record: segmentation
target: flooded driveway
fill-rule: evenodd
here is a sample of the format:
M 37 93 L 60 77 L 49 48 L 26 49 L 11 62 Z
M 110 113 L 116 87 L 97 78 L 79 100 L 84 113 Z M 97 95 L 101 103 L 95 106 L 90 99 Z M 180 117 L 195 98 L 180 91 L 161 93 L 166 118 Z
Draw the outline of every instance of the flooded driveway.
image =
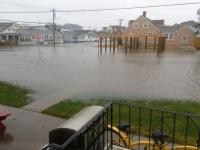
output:
M 97 47 L 94 47 L 97 43 L 80 43 L 78 44 L 67 44 L 60 46 L 55 49 L 51 47 L 40 47 L 36 46 L 28 47 L 21 47 L 6 49 L 0 49 L 0 80 L 12 82 L 28 87 L 35 90 L 34 99 L 40 99 L 61 91 L 66 91 L 66 96 L 71 89 L 75 89 L 72 98 L 84 99 L 91 98 L 129 98 L 152 99 L 193 99 L 197 100 L 200 99 L 200 52 L 166 52 L 162 54 L 139 52 L 141 53 L 130 53 L 126 54 L 122 51 L 116 51 L 115 54 L 109 53 L 109 49 L 107 49 L 107 54 L 103 53 L 100 55 Z

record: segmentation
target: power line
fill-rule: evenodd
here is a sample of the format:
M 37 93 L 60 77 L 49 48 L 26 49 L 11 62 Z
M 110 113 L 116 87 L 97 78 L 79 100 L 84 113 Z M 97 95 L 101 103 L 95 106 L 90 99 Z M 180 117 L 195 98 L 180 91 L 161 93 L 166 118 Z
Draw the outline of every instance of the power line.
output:
M 191 5 L 200 4 L 200 2 L 190 2 L 186 3 L 182 3 L 168 4 L 155 5 L 141 6 L 128 7 L 114 8 L 109 8 L 95 9 L 91 9 L 75 10 L 57 10 L 56 12 L 64 13 L 79 12 L 93 12 L 104 11 L 108 11 L 121 10 L 136 9 L 149 8 L 164 7 L 176 6 Z
M 38 22 L 30 21 L 26 21 L 12 20 L 4 19 L 0 19 L 0 21 L 6 21 L 13 22 L 26 23 L 32 23 L 43 24 L 47 24 L 47 22 Z
M 90 9 L 74 10 L 55 10 L 55 12 L 65 13 L 78 12 L 92 12 L 107 11 L 121 10 L 136 9 L 151 8 L 164 7 L 177 6 L 192 5 L 200 4 L 200 2 L 189 2 L 187 3 L 183 3 L 167 4 L 154 5 L 142 6 L 127 7 L 115 8 L 110 8 L 94 9 Z M 27 14 L 36 13 L 51 13 L 52 11 L 50 10 L 48 11 L 0 11 L 0 13 L 29 13 Z
M 52 11 L 0 11 L 0 13 L 9 13 L 7 14 L 11 13 L 9 14 L 15 13 L 17 13 L 22 14 L 20 13 L 27 14 L 25 13 L 29 14 L 33 14 L 36 13 L 34 14 L 41 13 L 49 13 Z

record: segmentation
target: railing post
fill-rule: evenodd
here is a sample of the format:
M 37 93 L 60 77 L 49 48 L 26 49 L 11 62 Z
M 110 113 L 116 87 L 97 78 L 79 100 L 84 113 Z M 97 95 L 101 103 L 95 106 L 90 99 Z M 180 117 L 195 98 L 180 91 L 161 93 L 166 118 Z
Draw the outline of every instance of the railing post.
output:
M 173 118 L 173 130 L 172 143 L 172 150 L 174 149 L 175 136 L 176 128 L 176 113 L 174 113 Z
M 113 103 L 111 103 L 111 112 L 110 113 L 111 117 L 110 115 L 111 123 L 111 136 L 110 139 L 111 137 L 110 143 L 111 141 L 111 150 L 113 147 L 113 142 L 112 144 L 113 138 L 112 130 L 113 124 Z
M 200 127 L 198 128 L 199 132 L 198 130 L 198 137 L 197 144 L 198 150 L 200 147 Z

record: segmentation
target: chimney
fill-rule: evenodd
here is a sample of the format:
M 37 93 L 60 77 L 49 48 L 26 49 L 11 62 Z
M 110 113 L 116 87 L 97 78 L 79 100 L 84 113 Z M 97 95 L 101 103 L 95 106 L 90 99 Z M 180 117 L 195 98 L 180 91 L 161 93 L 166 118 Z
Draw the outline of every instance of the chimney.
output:
M 143 12 L 143 16 L 146 17 L 146 13 L 148 12 L 144 11 Z

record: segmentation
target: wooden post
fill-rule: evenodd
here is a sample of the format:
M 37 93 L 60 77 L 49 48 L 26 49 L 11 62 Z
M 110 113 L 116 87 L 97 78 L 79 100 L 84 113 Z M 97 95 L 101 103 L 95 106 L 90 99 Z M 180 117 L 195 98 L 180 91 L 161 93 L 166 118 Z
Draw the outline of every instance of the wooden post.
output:
M 98 57 L 99 55 L 99 49 L 100 45 L 99 40 L 100 42 L 100 36 L 98 39 Z
M 134 36 L 134 41 L 133 46 L 135 52 L 136 46 L 136 40 Z
M 136 49 L 140 48 L 139 47 L 139 38 L 137 36 L 136 43 Z
M 157 53 L 161 52 L 160 51 L 160 37 L 158 37 L 157 49 Z
M 154 40 L 154 53 L 156 49 L 156 44 L 157 42 L 156 41 L 157 39 L 155 35 Z
M 113 53 L 115 53 L 115 47 L 116 41 L 114 40 L 116 40 L 114 36 L 113 38 Z
M 112 41 L 112 37 L 110 37 L 110 53 L 111 51 Z
M 107 50 L 107 37 L 105 37 L 105 54 Z
M 117 49 L 119 49 L 119 37 L 117 37 Z
M 164 37 L 162 37 L 163 43 L 163 52 L 165 50 L 165 46 L 166 38 Z
M 117 37 L 117 48 L 119 51 L 119 37 Z
M 145 52 L 147 48 L 147 36 L 145 36 Z
M 100 53 L 102 53 L 102 37 L 100 37 Z
M 126 36 L 125 41 L 125 51 L 127 54 L 127 42 L 128 38 Z
M 130 51 L 132 51 L 132 37 L 130 37 Z

